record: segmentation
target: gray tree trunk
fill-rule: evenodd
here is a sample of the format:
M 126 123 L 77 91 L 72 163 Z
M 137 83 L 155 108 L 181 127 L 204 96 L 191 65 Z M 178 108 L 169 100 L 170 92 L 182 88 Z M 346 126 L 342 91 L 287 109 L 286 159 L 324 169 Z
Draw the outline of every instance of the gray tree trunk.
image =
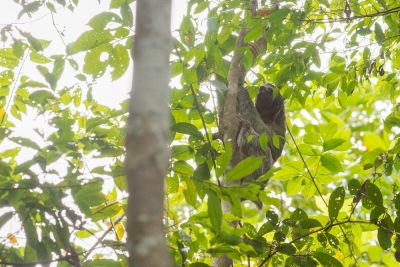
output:
M 171 39 L 170 21 L 171 17 L 171 0 L 137 0 L 136 23 L 134 47 L 134 69 L 129 111 L 129 115 L 126 138 L 126 159 L 125 164 L 129 195 L 127 214 L 127 248 L 129 252 L 129 266 L 134 267 L 174 267 L 174 263 L 166 245 L 165 230 L 163 222 L 164 206 L 164 179 L 168 164 L 169 152 L 167 147 L 169 131 L 169 109 L 167 101 L 169 97 L 169 85 L 170 76 L 169 59 Z

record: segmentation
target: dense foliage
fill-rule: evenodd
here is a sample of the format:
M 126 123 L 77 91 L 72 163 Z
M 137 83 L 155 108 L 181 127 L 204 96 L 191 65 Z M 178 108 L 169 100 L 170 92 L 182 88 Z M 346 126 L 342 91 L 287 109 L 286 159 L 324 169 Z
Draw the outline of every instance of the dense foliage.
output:
M 190 0 L 179 29 L 173 29 L 171 107 L 171 167 L 166 176 L 165 221 L 169 245 L 177 266 L 211 266 L 211 258 L 226 253 L 239 266 L 252 263 L 256 266 L 369 266 L 374 263 L 393 267 L 400 259 L 400 198 L 398 185 L 400 162 L 398 103 L 400 63 L 400 6 L 397 0 L 356 1 L 352 0 L 259 1 L 256 16 L 249 11 L 249 0 L 214 1 Z M 124 221 L 126 190 L 124 174 L 124 129 L 128 100 L 123 101 L 120 108 L 115 109 L 99 104 L 93 96 L 98 82 L 108 75 L 115 81 L 124 75 L 131 61 L 131 44 L 134 37 L 132 11 L 129 0 L 110 0 L 109 10 L 87 19 L 90 30 L 82 32 L 75 42 L 59 49 L 56 53 L 47 53 L 51 40 L 36 39 L 35 32 L 24 31 L 24 24 L 1 25 L 0 34 L 3 46 L 0 50 L 1 163 L 0 178 L 1 233 L 0 260 L 4 263 L 42 262 L 43 267 L 57 261 L 59 266 L 113 266 L 126 266 Z M 230 144 L 211 139 L 218 127 L 218 104 L 223 100 L 231 58 L 234 53 L 244 53 L 242 64 L 249 70 L 245 84 L 253 98 L 262 83 L 274 83 L 285 99 L 288 129 L 284 153 L 274 168 L 256 182 L 240 187 L 221 187 L 218 182 L 228 166 L 231 155 Z M 59 8 L 79 9 L 79 0 L 31 1 L 9 1 L 10 5 L 21 5 L 19 19 L 46 11 L 56 18 Z M 238 180 L 259 166 L 260 158 L 251 158 L 228 171 L 227 180 Z M 44 123 L 34 127 L 35 135 L 26 135 L 16 126 L 33 119 Z M 241 28 L 248 30 L 243 41 L 249 45 L 235 50 L 237 36 Z M 251 44 L 266 32 L 267 47 L 258 47 Z M 222 213 L 220 199 L 232 203 L 231 213 Z M 25 63 L 35 67 L 35 75 L 24 75 Z M 258 194 L 264 205 L 260 212 L 252 202 Z M 18 222 L 19 229 L 8 232 L 10 222 Z M 260 191 L 260 182 L 270 179 L 265 189 Z M 62 79 L 67 73 L 74 73 L 74 78 Z M 228 223 L 240 220 L 237 229 Z

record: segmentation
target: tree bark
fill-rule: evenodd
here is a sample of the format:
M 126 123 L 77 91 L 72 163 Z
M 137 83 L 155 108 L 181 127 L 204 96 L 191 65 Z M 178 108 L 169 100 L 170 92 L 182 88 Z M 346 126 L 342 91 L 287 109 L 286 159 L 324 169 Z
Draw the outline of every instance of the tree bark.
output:
M 238 88 L 240 83 L 244 83 L 245 77 L 247 72 L 244 66 L 240 63 L 244 56 L 243 53 L 233 55 L 227 79 L 228 83 L 228 91 L 226 95 L 224 104 L 220 127 L 220 131 L 224 142 L 231 141 L 232 151 L 232 156 L 227 172 L 239 163 L 242 157 L 237 149 L 237 139 L 239 128 L 239 120 L 237 114 L 237 103 Z M 233 260 L 229 258 L 226 254 L 222 254 L 221 256 L 212 258 L 212 264 L 216 267 L 229 267 L 233 266 Z M 244 39 L 248 31 L 244 26 L 239 32 L 236 44 L 236 49 L 246 46 Z M 265 33 L 255 42 L 256 47 L 261 50 L 264 50 L 266 45 L 266 38 Z M 254 17 L 256 15 L 258 6 L 258 0 L 250 0 L 249 7 Z M 230 213 L 231 203 L 221 200 L 222 213 Z M 227 184 L 223 176 L 221 183 L 222 186 L 231 186 L 240 182 L 238 181 L 228 183 Z M 237 226 L 237 221 L 231 224 L 235 227 Z M 257 54 L 254 55 L 256 58 Z
M 171 267 L 175 266 L 166 245 L 165 228 L 163 223 L 164 207 L 164 179 L 168 164 L 169 152 L 167 145 L 168 141 L 170 114 L 167 100 L 169 96 L 169 83 L 170 77 L 169 58 L 171 42 L 170 22 L 171 18 L 171 0 L 137 0 L 136 29 L 134 45 L 134 68 L 126 138 L 126 152 L 125 168 L 129 195 L 127 211 L 127 248 L 129 252 L 129 266 L 134 267 L 144 266 Z

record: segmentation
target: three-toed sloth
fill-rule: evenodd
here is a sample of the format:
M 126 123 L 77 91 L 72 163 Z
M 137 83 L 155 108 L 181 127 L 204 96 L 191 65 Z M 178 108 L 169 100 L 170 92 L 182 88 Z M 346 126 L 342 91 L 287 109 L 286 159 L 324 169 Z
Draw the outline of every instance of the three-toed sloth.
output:
M 286 124 L 286 120 L 283 97 L 278 93 L 274 99 L 273 94 L 275 87 L 271 84 L 263 84 L 260 88 L 255 100 L 255 105 L 243 85 L 238 86 L 238 113 L 241 123 L 241 128 L 238 135 L 238 151 L 242 160 L 250 156 L 265 156 L 261 166 L 254 172 L 244 179 L 257 180 L 258 177 L 264 174 L 271 169 L 273 165 L 281 155 L 285 142 Z M 267 138 L 267 147 L 263 149 L 260 144 L 260 135 L 265 134 Z M 277 135 L 279 139 L 279 145 L 273 143 L 273 135 Z

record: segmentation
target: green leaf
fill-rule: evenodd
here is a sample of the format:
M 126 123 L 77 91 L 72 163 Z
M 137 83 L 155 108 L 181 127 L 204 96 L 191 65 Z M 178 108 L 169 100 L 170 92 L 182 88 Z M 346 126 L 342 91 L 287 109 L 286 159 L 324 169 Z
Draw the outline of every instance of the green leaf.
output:
M 200 13 L 206 9 L 210 4 L 210 2 L 206 1 L 202 2 L 198 3 L 198 4 L 193 13 L 196 14 Z
M 112 34 L 108 31 L 100 30 L 90 30 L 81 34 L 75 42 L 73 43 L 69 52 L 71 55 L 82 51 L 86 51 L 94 48 L 106 43 L 110 42 L 113 38 Z
M 86 53 L 84 60 L 83 71 L 84 73 L 92 75 L 96 75 L 99 77 L 103 75 L 107 66 L 110 64 L 110 55 L 112 52 L 112 46 L 109 44 L 104 44 L 94 48 L 90 51 Z
M 318 146 L 323 144 L 323 142 L 320 135 L 316 132 L 309 132 L 305 134 L 303 138 L 303 142 L 306 144 L 314 145 L 318 145 Z
M 213 190 L 209 189 L 207 193 L 208 197 L 208 215 L 210 219 L 211 224 L 216 233 L 219 234 L 221 230 L 222 218 L 222 211 L 221 204 L 220 200 L 216 194 Z
M 260 135 L 259 140 L 260 147 L 265 151 L 266 151 L 268 142 L 268 138 L 265 133 L 264 133 Z
M 273 138 L 273 143 L 274 147 L 279 149 L 280 147 L 280 137 L 278 135 L 274 134 L 272 140 Z
M 30 60 L 33 62 L 41 64 L 44 64 L 52 62 L 51 60 L 35 51 L 32 51 L 30 54 Z
M 350 193 L 351 194 L 355 196 L 356 195 L 360 192 L 361 187 L 361 183 L 357 180 L 355 179 L 353 179 L 349 181 L 348 185 L 348 189 Z
M 347 71 L 345 69 L 345 65 L 340 65 L 342 66 L 334 66 L 329 68 L 329 69 L 332 73 L 341 74 L 347 74 Z
M 196 187 L 191 177 L 182 177 L 182 180 L 186 183 L 186 187 L 183 192 L 186 202 L 193 207 L 196 208 L 197 200 L 197 196 Z
M 85 82 L 86 80 L 86 75 L 82 74 L 78 74 L 74 76 L 76 77 L 74 78 L 76 78 L 82 82 Z
M 34 262 L 38 260 L 37 255 L 37 243 L 36 241 L 34 246 L 31 244 L 34 242 L 30 242 L 32 243 L 26 245 L 24 251 L 24 260 L 28 262 Z M 33 228 L 29 230 L 33 230 L 35 228 Z
M 311 255 L 318 261 L 319 261 L 322 266 L 331 267 L 343 267 L 343 265 L 337 259 L 326 253 L 320 252 L 315 252 Z
M 34 92 L 29 96 L 29 100 L 30 100 L 41 105 L 45 105 L 48 101 L 49 100 L 51 100 L 55 98 L 53 94 L 51 92 L 43 90 L 39 90 Z
M 101 13 L 96 15 L 88 22 L 88 26 L 89 26 L 95 30 L 104 30 L 108 23 L 112 22 L 114 23 L 118 23 L 122 24 L 123 22 L 123 20 L 116 14 L 112 12 L 103 12 Z
M 284 19 L 290 12 L 291 14 L 291 10 L 286 8 L 282 8 L 273 12 L 269 19 L 271 23 L 275 23 L 280 22 L 280 20 Z
M 320 151 L 316 149 L 314 149 L 311 145 L 307 144 L 301 144 L 297 146 L 299 150 L 302 155 L 312 156 L 316 156 L 320 155 Z
M 55 1 L 64 7 L 66 6 L 66 0 L 57 0 Z
M 379 42 L 384 41 L 386 37 L 379 23 L 377 21 L 374 26 L 376 27 L 374 27 L 375 39 Z
M 121 7 L 126 1 L 127 0 L 111 0 L 110 3 L 110 9 L 117 8 Z
M 122 77 L 125 73 L 128 68 L 130 60 L 127 48 L 121 44 L 117 44 L 114 48 L 111 57 L 111 61 L 110 65 L 113 69 L 111 72 L 112 80 L 114 81 Z
M 21 137 L 12 137 L 8 139 L 10 140 L 18 144 L 18 145 L 27 147 L 32 148 L 39 151 L 42 149 L 37 145 L 37 143 L 29 139 Z
M 1 228 L 13 217 L 15 213 L 14 211 L 9 211 L 11 212 L 6 212 L 0 216 L 0 228 Z
M 65 64 L 65 59 L 61 58 L 62 57 L 57 57 L 54 61 L 53 73 L 56 77 L 57 82 L 61 77 L 64 70 Z
M 38 258 L 39 261 L 52 260 L 51 253 L 48 249 L 44 242 L 38 242 L 35 248 Z
M 367 183 L 366 185 L 366 189 L 367 195 L 369 198 L 376 206 L 383 207 L 383 199 L 382 194 L 379 188 L 373 183 Z
M 48 2 L 47 1 L 46 6 L 52 13 L 57 13 L 55 7 L 53 3 Z
M 193 177 L 194 178 L 200 180 L 209 180 L 211 177 L 210 171 L 207 163 L 202 163 L 204 164 L 199 164 L 194 172 Z
M 251 41 L 255 40 L 263 34 L 264 28 L 262 27 L 255 27 L 248 32 L 244 38 L 244 42 L 247 43 L 251 42 Z
M 76 72 L 79 68 L 79 64 L 73 59 L 68 59 L 68 61 L 71 66 Z
M 316 50 L 316 44 L 314 43 L 310 44 L 306 47 L 306 48 L 303 54 L 303 57 L 306 58 L 311 57 L 309 56 L 313 55 Z
M 295 221 L 299 221 L 300 222 L 308 218 L 308 216 L 305 211 L 299 208 L 295 208 L 297 209 L 291 214 L 291 219 Z
M 321 160 L 322 166 L 323 166 L 327 169 L 332 172 L 343 172 L 343 168 L 341 162 L 331 154 L 329 153 L 325 153 L 321 155 Z
M 284 254 L 288 255 L 292 255 L 296 253 L 296 249 L 292 244 L 286 243 L 284 244 L 278 245 L 276 248 L 277 251 Z
M 222 188 L 221 191 L 222 191 L 224 195 L 228 195 L 231 205 L 230 212 L 234 215 L 240 218 L 242 217 L 242 209 L 240 200 L 238 196 L 234 190 L 230 190 L 226 188 Z
M 79 86 L 74 92 L 73 94 L 73 98 L 75 107 L 78 107 L 80 105 L 81 101 L 82 94 L 82 90 Z
M 186 175 L 191 175 L 195 172 L 194 171 L 193 167 L 184 161 L 179 160 L 175 162 L 174 163 L 173 168 L 177 173 L 188 174 Z
M 321 62 L 320 53 L 319 55 L 318 51 L 317 49 L 313 55 L 313 62 L 317 68 L 320 68 L 321 66 Z
M 214 18 L 209 18 L 207 21 L 207 31 L 210 33 L 214 32 L 217 28 L 217 20 Z M 209 3 L 207 2 L 202 2 L 207 4 Z
M 125 192 L 127 191 L 127 187 L 126 178 L 125 176 L 118 176 L 114 177 L 114 182 L 116 186 L 120 191 Z
M 267 222 L 263 224 L 260 228 L 257 233 L 257 236 L 261 237 L 262 236 L 270 232 L 271 232 L 276 229 L 276 226 L 269 222 Z
M 299 193 L 303 187 L 303 182 L 305 178 L 300 176 L 299 176 L 290 180 L 287 185 L 286 193 L 288 196 L 295 195 Z
M 120 9 L 120 12 L 123 20 L 125 24 L 129 26 L 129 27 L 133 27 L 133 14 L 132 10 L 127 2 L 123 3 Z
M 8 48 L 2 48 L 4 49 L 0 49 L 0 66 L 2 66 L 9 69 L 13 69 L 20 64 L 19 59 L 19 58 L 14 55 L 13 50 L 14 49 Z
M 328 210 L 330 219 L 333 220 L 335 220 L 338 216 L 339 212 L 342 207 L 344 203 L 345 193 L 345 191 L 343 187 L 337 187 L 332 193 L 329 199 Z
M 391 240 L 392 234 L 391 232 L 381 227 L 379 227 L 378 230 L 378 237 L 379 245 L 380 245 L 382 249 L 386 250 L 390 248 L 392 245 L 392 244 Z
M 300 226 L 304 229 L 309 229 L 318 227 L 322 227 L 322 225 L 318 220 L 309 218 L 304 220 L 300 223 Z
M 23 6 L 23 8 L 19 13 L 17 18 L 19 19 L 21 18 L 23 14 L 28 13 L 32 13 L 38 10 L 40 6 L 40 2 L 36 1 L 35 1 L 33 2 L 32 2 Z
M 343 139 L 331 139 L 327 141 L 323 144 L 324 151 L 327 151 L 332 150 L 338 147 L 347 141 Z
M 92 208 L 92 214 L 93 212 L 92 220 L 94 221 L 98 221 L 103 220 L 107 218 L 112 218 L 118 215 L 118 213 L 122 211 L 122 209 L 121 204 L 120 206 L 118 202 L 113 202 L 109 203 Z
M 175 146 L 171 146 L 171 157 L 176 159 L 185 161 L 190 159 L 193 158 L 193 152 L 191 148 L 189 146 L 185 145 L 173 145 Z
M 302 193 L 305 198 L 308 199 L 313 196 L 314 196 L 315 192 L 316 192 L 316 188 L 314 184 L 309 180 L 305 180 L 306 182 L 306 183 L 303 189 L 302 188 Z M 318 182 L 317 185 L 318 187 Z
M 395 205 L 395 207 L 399 213 L 400 211 L 400 193 L 397 193 L 395 197 L 395 203 L 394 201 Z
M 364 140 L 364 144 L 362 144 L 370 150 L 375 149 L 384 150 L 388 149 L 388 144 L 383 140 L 381 136 L 375 133 L 367 132 L 365 132 L 363 142 Z
M 203 134 L 192 124 L 183 122 L 181 122 L 171 126 L 170 130 L 172 131 L 190 135 L 200 140 L 204 140 Z
M 338 130 L 338 126 L 337 123 L 329 123 L 321 128 L 320 133 L 322 138 L 325 142 L 334 137 Z
M 218 156 L 216 160 L 217 166 L 216 174 L 217 178 L 221 177 L 224 173 L 229 164 L 232 154 L 231 142 L 227 142 L 225 145 L 225 151 L 222 155 Z
M 348 105 L 348 101 L 347 96 L 343 91 L 339 91 L 338 95 L 338 99 L 340 106 L 344 109 L 346 109 Z
M 277 226 L 279 221 L 279 218 L 277 214 L 272 210 L 268 210 L 266 213 L 266 219 L 271 223 L 273 224 L 271 225 Z
M 37 38 L 33 37 L 30 33 L 19 30 L 18 30 L 21 35 L 25 37 L 34 50 L 38 52 L 41 51 L 43 51 L 44 48 L 41 42 Z
M 228 183 L 231 181 L 237 180 L 242 178 L 252 173 L 260 167 L 264 158 L 265 157 L 255 157 L 251 156 L 247 158 L 238 163 L 238 164 L 229 171 L 226 177 L 226 182 Z
M 296 177 L 300 175 L 301 175 L 302 172 L 304 172 L 304 167 L 303 163 L 297 161 L 293 161 L 288 163 L 284 166 L 284 167 L 277 171 L 273 177 L 274 180 L 288 180 Z

